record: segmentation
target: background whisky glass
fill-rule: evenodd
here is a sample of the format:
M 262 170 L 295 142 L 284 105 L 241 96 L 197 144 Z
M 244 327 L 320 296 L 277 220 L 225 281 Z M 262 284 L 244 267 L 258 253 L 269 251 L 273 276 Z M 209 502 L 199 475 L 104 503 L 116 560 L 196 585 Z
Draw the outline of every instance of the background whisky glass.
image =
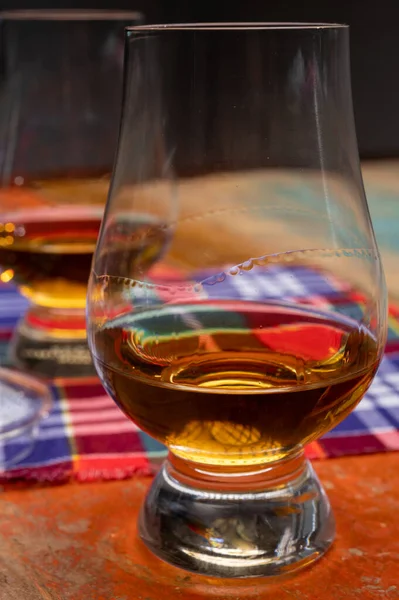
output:
M 83 375 L 93 370 L 87 346 L 84 314 L 87 285 L 92 257 L 106 199 L 116 144 L 122 93 L 124 27 L 140 22 L 140 13 L 127 11 L 39 10 L 2 12 L 0 23 L 1 44 L 0 91 L 0 198 L 1 203 L 0 238 L 0 263 L 3 281 L 13 281 L 32 304 L 19 327 L 12 348 L 13 360 L 20 368 L 44 375 Z
M 176 565 L 211 576 L 241 577 L 282 575 L 308 564 L 325 553 L 334 538 L 334 521 L 326 495 L 302 449 L 341 421 L 359 402 L 373 379 L 384 349 L 386 333 L 386 301 L 384 279 L 362 184 L 351 101 L 348 28 L 340 25 L 266 24 L 152 25 L 127 29 L 123 116 L 111 190 L 98 242 L 88 292 L 88 339 L 97 369 L 110 396 L 137 425 L 170 448 L 169 458 L 154 481 L 142 509 L 139 526 L 141 538 L 159 556 Z M 323 301 L 321 288 L 334 282 L 336 302 Z M 356 297 L 356 310 L 345 300 Z

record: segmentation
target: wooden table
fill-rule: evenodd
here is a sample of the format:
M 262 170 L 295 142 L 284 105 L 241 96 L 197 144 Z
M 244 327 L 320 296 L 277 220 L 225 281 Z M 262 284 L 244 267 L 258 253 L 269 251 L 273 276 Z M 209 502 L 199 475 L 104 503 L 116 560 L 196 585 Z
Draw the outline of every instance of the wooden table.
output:
M 399 597 L 399 454 L 390 453 L 320 461 L 314 464 L 330 496 L 337 522 L 337 540 L 328 555 L 308 570 L 289 580 L 273 583 L 256 580 L 237 582 L 211 580 L 175 569 L 155 559 L 136 538 L 136 521 L 138 510 L 150 481 L 142 478 L 119 482 L 78 485 L 74 484 L 52 487 L 8 486 L 0 496 L 0 600 L 191 600 L 209 598 L 217 600 L 268 599 L 297 600 L 394 599 Z M 386 224 L 397 214 L 399 232 L 399 180 L 397 163 L 365 166 L 365 180 L 371 191 L 371 208 L 374 217 L 386 213 Z M 396 249 L 391 246 L 382 247 L 392 297 L 399 295 L 399 278 L 396 274 Z M 384 240 L 384 217 L 376 231 Z M 388 197 L 390 204 L 380 203 L 379 190 Z M 398 197 L 397 203 L 391 198 L 396 189 Z
M 330 552 L 310 569 L 288 580 L 273 584 L 258 580 L 239 582 L 212 580 L 173 568 L 152 557 L 136 538 L 136 521 L 138 509 L 149 483 L 148 479 L 80 485 L 76 484 L 45 488 L 9 489 L 2 496 L 0 507 L 0 600 L 194 600 L 198 599 L 231 600 L 261 600 L 270 598 L 274 600 L 352 600 L 399 599 L 399 454 L 385 454 L 320 461 L 315 466 L 330 496 L 337 522 L 337 539 Z

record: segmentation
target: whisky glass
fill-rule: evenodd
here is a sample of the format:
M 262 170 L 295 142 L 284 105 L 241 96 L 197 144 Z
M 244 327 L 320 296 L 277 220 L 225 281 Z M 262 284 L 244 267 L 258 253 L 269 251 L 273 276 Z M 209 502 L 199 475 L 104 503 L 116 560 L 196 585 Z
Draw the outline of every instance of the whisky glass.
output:
M 210 576 L 239 577 L 284 575 L 307 565 L 324 554 L 334 539 L 334 520 L 325 491 L 304 454 L 304 446 L 335 426 L 358 404 L 370 384 L 382 357 L 386 335 L 386 296 L 383 273 L 362 184 L 351 99 L 348 28 L 339 24 L 235 24 L 139 26 L 127 29 L 123 115 L 111 188 L 93 263 L 88 293 L 88 338 L 95 365 L 108 393 L 135 424 L 168 447 L 169 456 L 149 490 L 139 520 L 139 536 L 156 555 L 177 566 Z M 323 288 L 334 289 L 334 302 L 324 299 Z
M 2 11 L 0 22 L 1 47 L 0 86 L 0 263 L 2 280 L 14 282 L 31 304 L 16 332 L 11 348 L 12 363 L 21 369 L 43 376 L 76 376 L 94 373 L 86 339 L 85 320 L 85 302 L 91 262 L 106 200 L 116 145 L 122 95 L 124 27 L 141 21 L 140 13 L 127 11 L 54 10 Z

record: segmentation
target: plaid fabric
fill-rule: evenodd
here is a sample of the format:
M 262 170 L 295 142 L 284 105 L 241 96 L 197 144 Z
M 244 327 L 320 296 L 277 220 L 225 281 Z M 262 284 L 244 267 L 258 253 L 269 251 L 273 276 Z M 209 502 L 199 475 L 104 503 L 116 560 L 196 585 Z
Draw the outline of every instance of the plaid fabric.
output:
M 18 478 L 58 481 L 73 478 L 81 481 L 126 478 L 138 473 L 150 474 L 165 455 L 164 447 L 136 428 L 121 412 L 105 393 L 99 381 L 82 381 L 78 383 L 54 384 L 52 388 L 54 403 L 50 416 L 41 423 L 37 440 L 31 454 L 10 471 L 2 470 L 0 476 L 3 481 Z M 399 311 L 391 307 L 390 312 L 387 350 L 381 366 L 369 391 L 358 407 L 344 421 L 320 440 L 309 445 L 306 451 L 311 459 L 399 449 Z M 217 297 L 244 299 L 250 296 L 254 300 L 254 288 L 258 291 L 258 300 L 282 298 L 322 309 L 332 309 L 355 318 L 362 312 L 362 305 L 357 296 L 350 289 L 331 277 L 304 267 L 294 266 L 287 268 L 272 266 L 265 272 L 253 272 L 225 279 L 222 286 L 214 286 L 214 278 L 209 278 L 203 287 L 205 297 L 211 299 Z M 11 285 L 0 287 L 0 350 L 5 357 L 7 343 L 14 325 L 27 305 Z M 6 460 L 9 453 L 16 453 L 11 440 L 1 447 L 0 457 Z

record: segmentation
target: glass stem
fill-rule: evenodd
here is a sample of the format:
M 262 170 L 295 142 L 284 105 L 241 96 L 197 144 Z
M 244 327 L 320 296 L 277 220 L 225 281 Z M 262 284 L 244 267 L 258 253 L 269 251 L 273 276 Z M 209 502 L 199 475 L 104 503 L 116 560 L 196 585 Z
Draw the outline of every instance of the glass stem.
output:
M 165 464 L 166 471 L 170 477 L 182 484 L 194 488 L 220 492 L 235 491 L 240 492 L 263 491 L 280 487 L 301 476 L 304 472 L 307 464 L 302 446 L 297 446 L 284 458 L 273 462 L 269 461 L 262 464 L 243 466 L 221 466 L 196 463 L 179 458 L 173 452 L 169 452 L 168 459 Z

